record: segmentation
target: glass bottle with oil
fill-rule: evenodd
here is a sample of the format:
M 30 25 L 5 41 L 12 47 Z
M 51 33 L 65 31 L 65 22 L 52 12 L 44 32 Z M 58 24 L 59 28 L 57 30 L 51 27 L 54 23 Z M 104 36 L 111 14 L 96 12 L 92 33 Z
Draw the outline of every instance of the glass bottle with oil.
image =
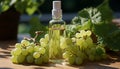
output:
M 49 58 L 52 59 L 58 59 L 62 58 L 62 51 L 60 47 L 60 37 L 63 36 L 65 28 L 65 22 L 66 21 L 62 20 L 62 14 L 61 5 L 61 1 L 53 1 L 52 17 L 52 19 L 49 23 Z

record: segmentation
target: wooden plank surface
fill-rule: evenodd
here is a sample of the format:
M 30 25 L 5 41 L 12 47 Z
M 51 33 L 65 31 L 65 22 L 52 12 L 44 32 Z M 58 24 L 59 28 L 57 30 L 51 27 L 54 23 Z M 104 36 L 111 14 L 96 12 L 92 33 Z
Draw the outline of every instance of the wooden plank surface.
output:
M 70 66 L 62 64 L 52 64 L 40 66 L 33 65 L 29 65 L 25 64 L 25 65 L 20 64 L 22 65 L 18 64 L 13 64 L 10 59 L 11 55 L 10 56 L 10 52 L 14 47 L 15 41 L 3 41 L 1 42 L 0 43 L 0 69 L 120 69 L 120 54 L 114 55 L 114 52 L 111 56 L 110 54 L 110 58 L 106 60 L 104 60 L 97 62 L 86 62 L 80 66 Z

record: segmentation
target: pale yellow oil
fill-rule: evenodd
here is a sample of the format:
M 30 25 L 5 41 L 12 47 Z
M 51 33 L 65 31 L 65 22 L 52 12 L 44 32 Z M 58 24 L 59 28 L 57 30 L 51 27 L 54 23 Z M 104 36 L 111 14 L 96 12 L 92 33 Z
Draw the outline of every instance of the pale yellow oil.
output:
M 64 32 L 63 34 L 65 27 L 64 21 L 51 21 L 50 25 L 48 26 L 50 26 L 49 29 L 49 58 L 52 59 L 58 59 L 62 58 L 62 51 L 60 47 L 60 37 L 63 36 Z

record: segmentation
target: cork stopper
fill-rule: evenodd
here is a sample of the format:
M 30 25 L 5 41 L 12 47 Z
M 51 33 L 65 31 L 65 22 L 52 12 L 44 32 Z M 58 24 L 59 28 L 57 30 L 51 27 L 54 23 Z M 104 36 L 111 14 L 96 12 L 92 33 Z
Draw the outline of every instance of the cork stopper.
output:
M 61 5 L 61 1 L 53 1 L 53 7 L 52 12 L 52 16 L 56 18 L 57 19 L 59 19 L 62 15 Z

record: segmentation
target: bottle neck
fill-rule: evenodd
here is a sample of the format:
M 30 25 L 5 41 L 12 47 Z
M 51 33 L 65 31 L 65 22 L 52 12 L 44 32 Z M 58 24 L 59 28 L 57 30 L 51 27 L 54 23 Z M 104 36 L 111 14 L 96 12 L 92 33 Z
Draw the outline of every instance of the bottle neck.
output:
M 62 10 L 60 9 L 53 9 L 52 12 L 52 19 L 59 20 L 57 19 L 62 19 Z
M 62 15 L 61 15 L 58 17 L 52 15 L 52 19 L 55 20 L 62 20 Z

